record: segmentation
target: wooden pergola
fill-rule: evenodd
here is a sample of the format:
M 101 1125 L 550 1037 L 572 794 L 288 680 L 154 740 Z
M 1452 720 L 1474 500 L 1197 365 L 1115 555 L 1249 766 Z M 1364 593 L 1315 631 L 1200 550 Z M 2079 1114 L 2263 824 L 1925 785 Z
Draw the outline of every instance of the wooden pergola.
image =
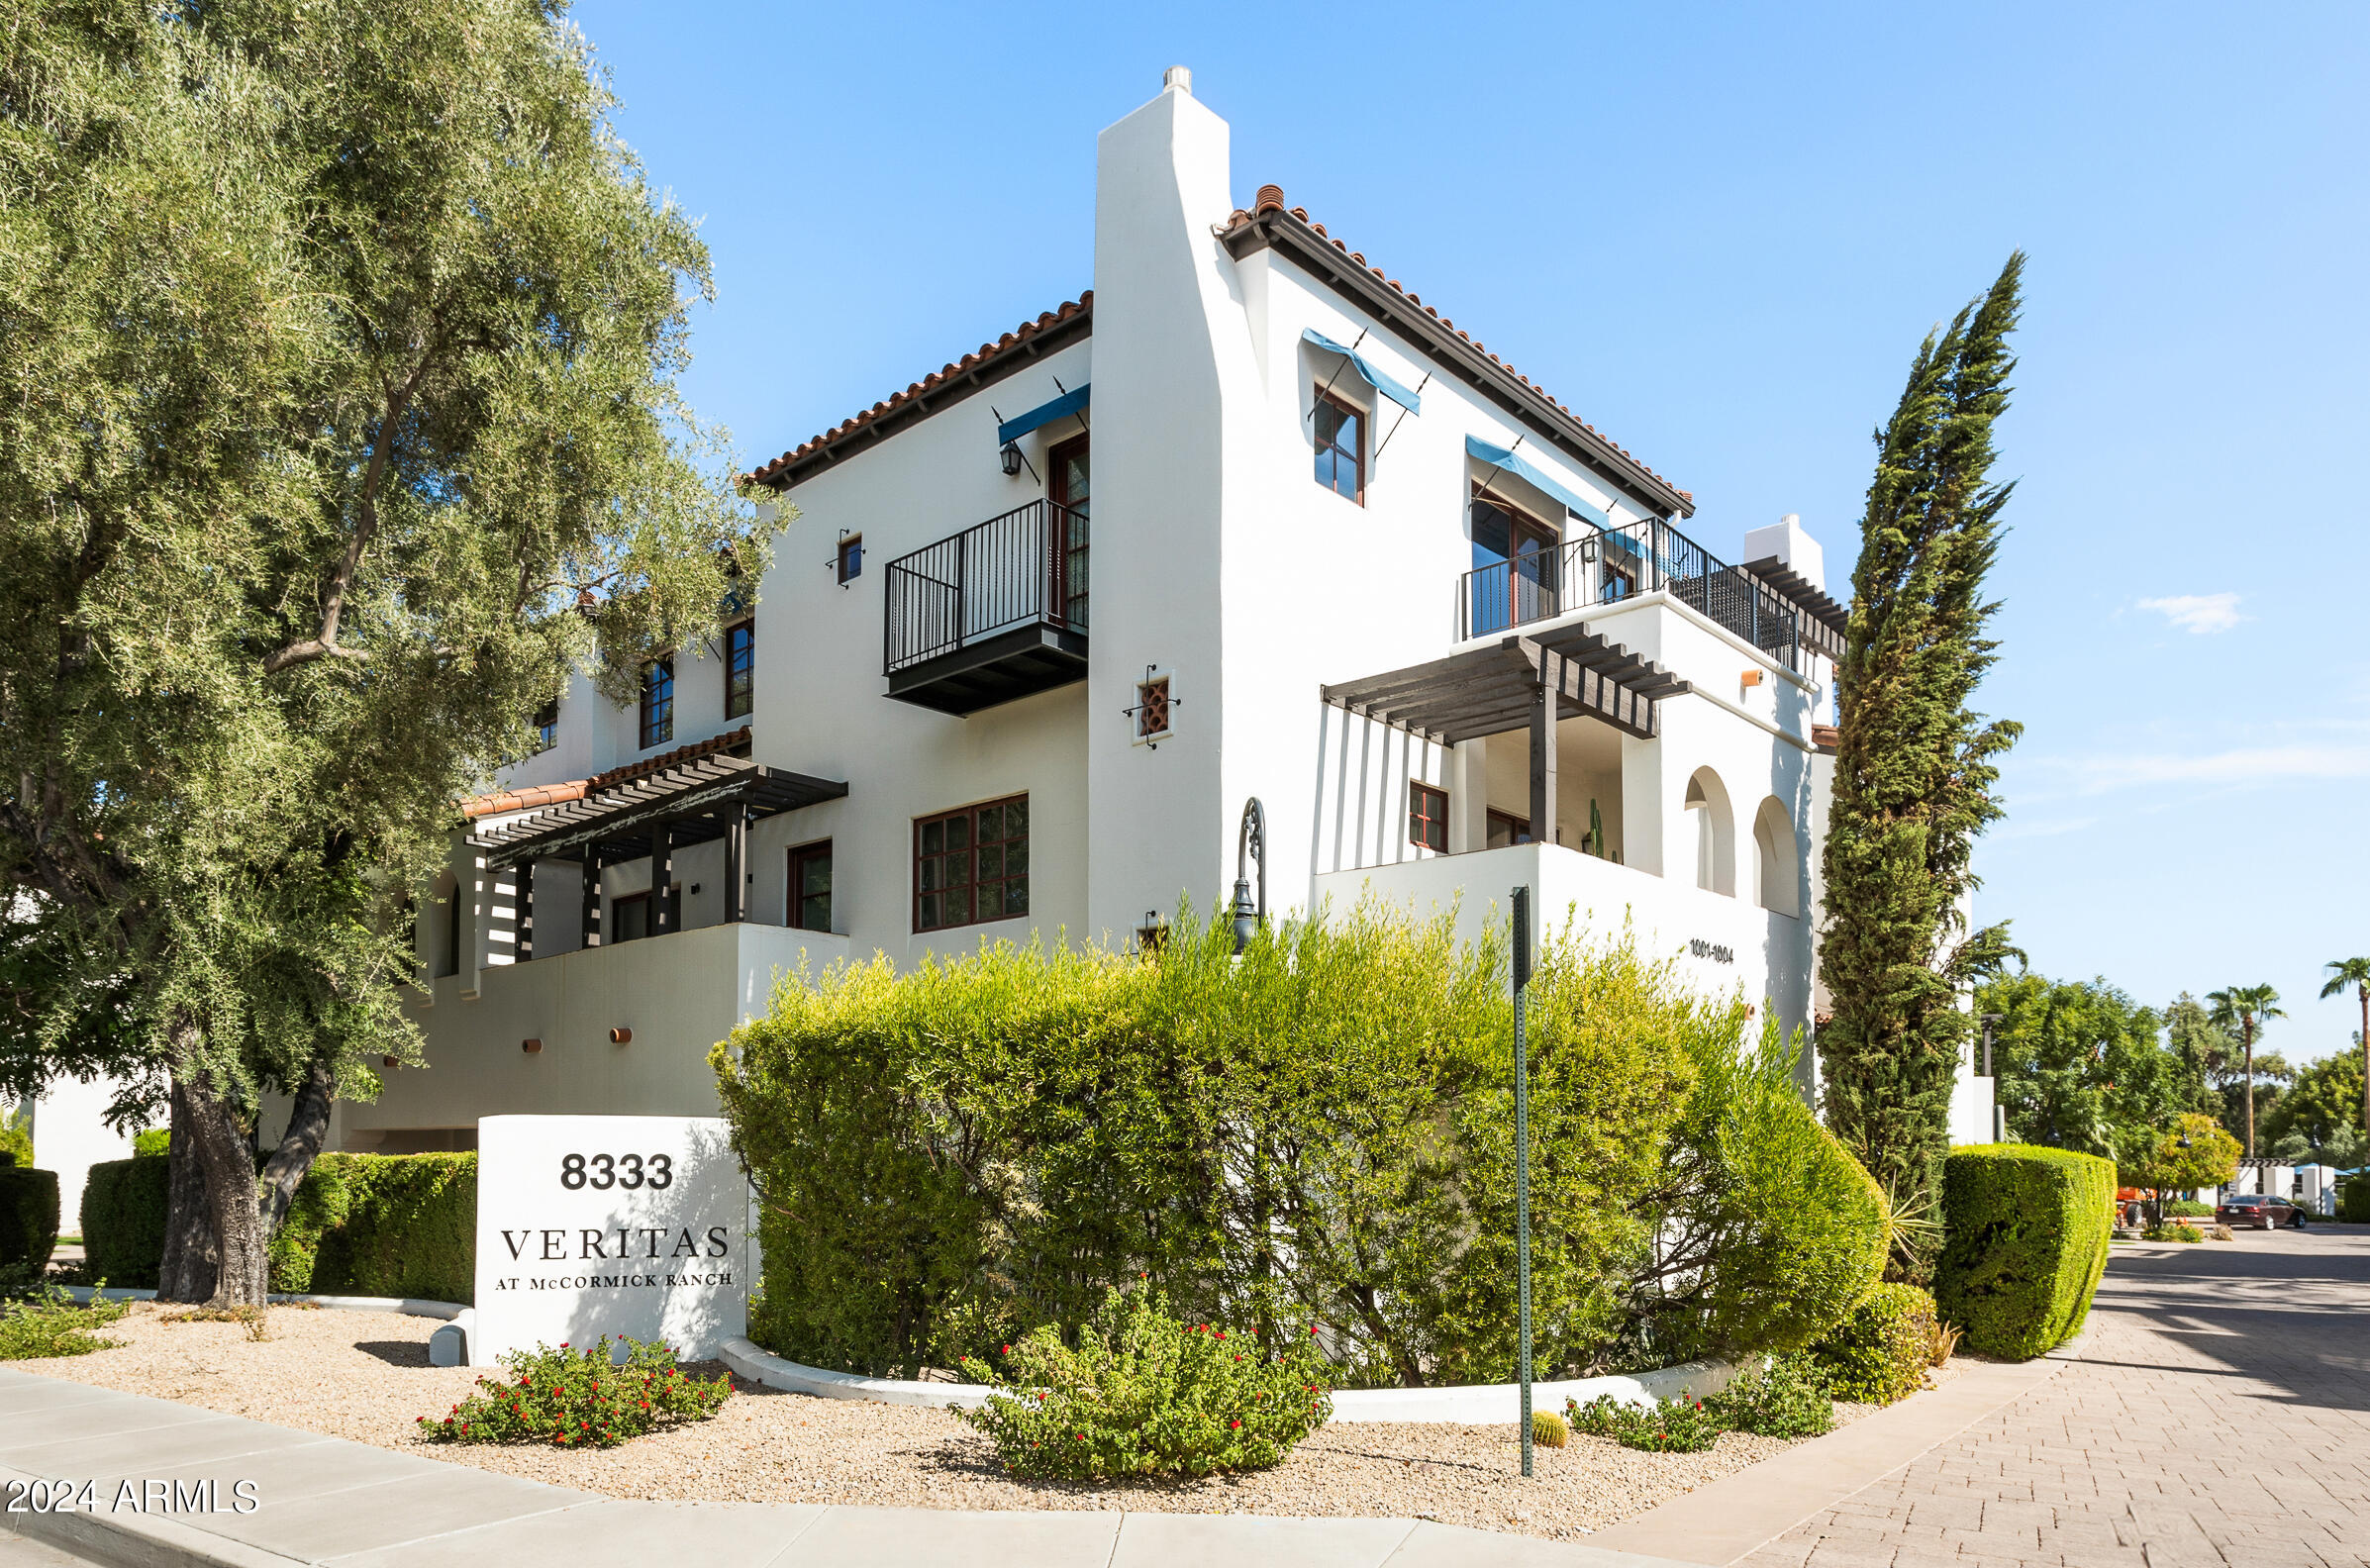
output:
M 1578 624 L 1531 634 L 1509 635 L 1498 642 L 1407 668 L 1322 689 L 1323 701 L 1444 746 L 1526 728 L 1530 733 L 1530 801 L 1533 835 L 1551 843 L 1556 806 L 1555 725 L 1563 718 L 1589 716 L 1641 739 L 1658 734 L 1658 702 L 1691 689 L 1689 682 Z
M 581 926 L 586 948 L 601 945 L 601 867 L 647 857 L 652 860 L 651 931 L 658 934 L 674 929 L 665 895 L 674 850 L 721 837 L 727 841 L 726 923 L 746 919 L 747 831 L 756 820 L 847 795 L 847 784 L 766 767 L 747 759 L 711 754 L 587 798 L 556 806 L 470 840 L 483 851 L 489 875 L 544 859 L 579 860 L 585 867 Z M 533 878 L 530 870 L 518 876 L 518 961 L 533 958 Z

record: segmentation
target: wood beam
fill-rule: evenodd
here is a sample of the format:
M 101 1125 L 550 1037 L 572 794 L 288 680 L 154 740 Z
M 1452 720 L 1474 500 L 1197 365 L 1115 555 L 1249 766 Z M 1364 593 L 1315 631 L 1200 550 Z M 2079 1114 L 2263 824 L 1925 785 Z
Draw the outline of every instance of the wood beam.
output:
M 1530 729 L 1530 799 L 1531 832 L 1534 841 L 1553 844 L 1556 815 L 1557 758 L 1556 728 L 1559 715 L 1559 687 L 1563 661 L 1551 652 L 1543 654 Z

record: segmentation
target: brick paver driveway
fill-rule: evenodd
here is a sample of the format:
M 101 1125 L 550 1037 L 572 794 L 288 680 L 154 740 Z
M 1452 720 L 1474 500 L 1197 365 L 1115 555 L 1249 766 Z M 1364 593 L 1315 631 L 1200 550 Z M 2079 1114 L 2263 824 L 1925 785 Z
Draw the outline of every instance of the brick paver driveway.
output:
M 2004 1568 L 2011 1563 L 2068 1568 L 2359 1568 L 2370 1563 L 2370 1226 L 2321 1227 L 2301 1232 L 2242 1232 L 2236 1242 L 2117 1249 L 2084 1336 L 2050 1381 L 1742 1560 L 1746 1568 Z

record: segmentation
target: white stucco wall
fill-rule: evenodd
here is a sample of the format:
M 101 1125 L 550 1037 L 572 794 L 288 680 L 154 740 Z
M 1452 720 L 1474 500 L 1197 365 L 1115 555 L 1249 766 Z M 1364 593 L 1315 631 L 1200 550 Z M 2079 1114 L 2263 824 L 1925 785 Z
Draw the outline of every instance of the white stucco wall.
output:
M 60 1234 L 78 1233 L 80 1201 L 91 1164 L 132 1157 L 131 1137 L 108 1127 L 103 1117 L 121 1087 L 116 1080 L 100 1076 L 86 1083 L 68 1076 L 52 1080 L 34 1107 L 35 1168 L 52 1171 L 59 1177 Z
M 844 950 L 908 963 L 1007 936 L 1121 940 L 1182 896 L 1207 909 L 1231 890 L 1238 813 L 1252 795 L 1265 803 L 1270 911 L 1281 915 L 1341 894 L 1370 867 L 1431 898 L 1470 883 L 1496 898 L 1507 866 L 1480 849 L 1488 807 L 1529 814 L 1525 735 L 1516 733 L 1442 749 L 1325 706 L 1320 688 L 1441 657 L 1458 647 L 1455 596 L 1470 562 L 1468 435 L 1520 449 L 1564 485 L 1629 524 L 1647 509 L 1559 451 L 1418 351 L 1308 270 L 1268 248 L 1234 260 L 1214 233 L 1236 206 L 1226 122 L 1174 87 L 1100 134 L 1091 338 L 996 365 L 994 381 L 813 471 L 787 494 L 799 511 L 757 592 L 752 754 L 761 764 L 847 781 L 847 797 L 760 822 L 751 832 L 751 920 L 784 920 L 786 849 L 828 836 L 835 847 L 835 931 Z M 1552 899 L 1732 948 L 1737 963 L 1717 975 L 1796 1024 L 1809 1016 L 1820 809 L 1808 734 L 1828 695 L 1687 608 L 1651 594 L 1575 617 L 1697 685 L 1663 705 L 1656 738 L 1627 736 L 1592 719 L 1565 720 L 1558 735 L 1561 838 L 1576 847 L 1593 798 L 1623 866 L 1562 851 L 1544 855 L 1542 907 Z M 474 888 L 461 976 L 433 985 L 417 1011 L 431 1034 L 431 1072 L 411 1074 L 355 1128 L 456 1126 L 487 1110 L 583 1110 L 586 1097 L 670 1095 L 691 1115 L 712 1103 L 700 1057 L 739 1013 L 704 997 L 725 959 L 651 967 L 656 950 L 700 941 L 723 912 L 721 843 L 678 852 L 685 933 L 578 953 L 579 873 L 557 861 L 537 872 L 538 960 L 515 977 L 508 892 Z M 1094 480 L 1088 679 L 959 719 L 887 699 L 882 667 L 884 585 L 890 560 L 1042 496 L 1048 446 L 1092 426 Z M 1026 791 L 1032 803 L 1032 917 L 918 936 L 912 930 L 913 819 Z M 697 1081 L 660 1085 L 636 1064 L 578 1086 L 518 1058 L 530 1015 L 590 1021 L 645 982 L 678 1002 L 683 1039 L 658 1053 Z M 603 704 L 580 679 L 561 708 L 558 745 L 503 777 L 508 788 L 579 778 L 640 757 L 633 710 Z M 1363 505 L 1315 482 L 1311 413 L 1320 381 L 1369 415 Z M 677 660 L 675 746 L 725 730 L 722 662 L 686 651 Z M 1764 801 L 1777 801 L 1792 830 L 1793 915 L 1762 910 L 1753 822 Z M 1091 382 L 1090 409 L 1022 440 L 1032 469 L 1007 478 L 996 461 L 995 423 Z M 1685 795 L 1700 773 L 1726 803 L 1724 894 L 1696 888 L 1698 823 Z M 1422 415 L 1407 416 L 1301 338 L 1312 326 L 1424 391 Z M 1450 856 L 1407 842 L 1409 780 L 1450 792 Z M 1136 743 L 1127 711 L 1148 666 L 1171 679 L 1173 732 L 1155 748 Z M 842 587 L 831 565 L 843 534 L 862 535 L 865 571 Z M 605 873 L 608 899 L 647 887 L 646 861 Z M 1691 536 L 1735 561 L 1742 540 L 1689 522 Z M 435 910 L 422 920 L 423 954 L 439 952 Z M 1562 507 L 1534 492 L 1520 498 L 1550 521 Z M 470 884 L 473 857 L 457 847 L 451 872 Z M 443 1072 L 452 1089 L 412 1088 Z

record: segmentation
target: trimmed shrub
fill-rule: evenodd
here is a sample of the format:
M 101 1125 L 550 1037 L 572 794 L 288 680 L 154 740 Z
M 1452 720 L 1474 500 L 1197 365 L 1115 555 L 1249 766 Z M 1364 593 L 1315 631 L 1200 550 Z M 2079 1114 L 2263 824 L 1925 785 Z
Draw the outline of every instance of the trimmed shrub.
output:
M 796 978 L 711 1056 L 736 1144 L 760 1189 L 764 1278 L 751 1335 L 774 1351 L 820 1367 L 906 1377 L 991 1352 L 1030 1324 L 1084 1322 L 1106 1289 L 1146 1279 L 1190 1319 L 1321 1324 L 1336 1387 L 1507 1382 L 1515 1363 L 1512 1027 L 1503 928 L 1468 946 L 1449 923 L 1375 912 L 1262 929 L 1237 960 L 1227 925 L 1184 910 L 1157 956 L 1006 944 L 895 975 L 884 960 Z M 1531 1000 L 1533 1277 L 1539 1376 L 1573 1376 L 1715 1350 L 1800 1343 L 1842 1313 L 1881 1257 L 1881 1199 L 1802 1106 L 1786 1041 L 1740 1049 L 1746 1010 L 1736 998 L 1704 998 L 1629 942 L 1542 942 Z
M 1897 1282 L 1874 1285 L 1841 1323 L 1812 1347 L 1833 1398 L 1863 1403 L 1890 1404 L 1920 1389 L 1933 1358 L 1937 1323 L 1934 1298 L 1917 1287 Z
M 88 1274 L 124 1288 L 154 1288 L 157 1284 L 167 1220 L 169 1161 L 160 1157 L 141 1156 L 130 1159 L 95 1163 L 89 1167 L 79 1213 Z
M 1205 1476 L 1215 1471 L 1271 1468 L 1331 1414 L 1323 1363 L 1306 1333 L 1291 1332 L 1285 1350 L 1262 1345 L 1253 1331 L 1183 1323 L 1157 1292 L 1111 1290 L 1072 1350 L 1054 1327 L 1042 1326 L 1003 1349 L 997 1366 L 966 1357 L 961 1368 L 969 1380 L 997 1387 L 983 1407 L 957 1414 L 993 1439 L 1006 1470 L 1024 1478 L 1086 1481 L 1138 1476 Z
M 475 1154 L 455 1153 L 386 1156 L 331 1152 L 318 1157 L 295 1195 L 284 1223 L 270 1244 L 270 1288 L 277 1292 L 412 1297 L 471 1304 L 474 1280 Z M 88 1272 L 124 1286 L 152 1289 L 157 1283 L 167 1217 L 169 1159 L 143 1154 L 129 1160 L 93 1164 L 85 1189 L 81 1217 Z
M 1571 1429 L 1608 1438 L 1632 1449 L 1660 1452 L 1700 1452 L 1714 1447 L 1723 1427 L 1704 1402 L 1682 1397 L 1641 1406 L 1626 1403 L 1611 1395 L 1601 1395 L 1584 1406 L 1567 1397 L 1566 1418 Z
M 420 1298 L 466 1304 L 473 1303 L 476 1156 L 473 1152 L 389 1156 L 331 1152 L 318 1156 L 291 1203 L 287 1218 L 271 1242 L 271 1284 L 274 1291 Z
M 55 1245 L 59 1227 L 59 1191 L 56 1173 L 16 1166 L 0 1166 L 0 1270 L 23 1269 L 37 1274 L 47 1268 Z
M 1969 1349 L 2002 1358 L 2028 1359 L 2061 1344 L 2081 1327 L 2107 1261 L 2114 1213 L 2117 1171 L 2112 1161 L 2065 1150 L 2011 1144 L 1954 1148 L 1945 1165 L 1943 1204 L 1945 1239 L 1936 1267 L 1936 1299 L 1944 1318 L 1962 1327 Z
M 1833 1428 L 1833 1405 L 1827 1374 L 1815 1356 L 1803 1351 L 1775 1358 L 1767 1366 L 1749 1369 L 1704 1403 L 1724 1428 L 1783 1438 L 1798 1438 L 1822 1434 Z
M 505 1378 L 478 1377 L 474 1391 L 443 1419 L 417 1418 L 424 1434 L 432 1440 L 461 1442 L 537 1442 L 573 1447 L 612 1447 L 654 1429 L 712 1418 L 732 1394 L 728 1376 L 705 1381 L 683 1375 L 666 1345 L 620 1339 L 628 1353 L 622 1365 L 615 1362 L 608 1336 L 579 1350 L 539 1344 L 535 1351 L 510 1351 L 501 1358 Z
M 2167 1218 L 2212 1218 L 2217 1211 L 2213 1205 L 2191 1200 L 2173 1200 L 2164 1204 L 2163 1211 Z
M 2370 1224 L 2370 1173 L 2361 1173 L 2346 1179 L 2340 1184 L 2335 1218 L 2344 1223 Z

